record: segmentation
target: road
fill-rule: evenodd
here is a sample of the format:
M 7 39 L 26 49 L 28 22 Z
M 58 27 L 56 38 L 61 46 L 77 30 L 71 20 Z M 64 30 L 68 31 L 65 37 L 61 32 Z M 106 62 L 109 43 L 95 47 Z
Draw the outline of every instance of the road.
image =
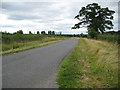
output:
M 57 71 L 60 65 L 60 64 L 65 57 L 69 55 L 72 50 L 76 45 L 78 41 L 78 39 L 74 39 L 70 40 L 66 40 L 61 42 L 56 43 L 46 46 L 39 48 L 34 49 L 21 52 L 14 54 L 2 57 L 2 87 L 5 88 L 55 88 L 59 87 L 55 84 Z

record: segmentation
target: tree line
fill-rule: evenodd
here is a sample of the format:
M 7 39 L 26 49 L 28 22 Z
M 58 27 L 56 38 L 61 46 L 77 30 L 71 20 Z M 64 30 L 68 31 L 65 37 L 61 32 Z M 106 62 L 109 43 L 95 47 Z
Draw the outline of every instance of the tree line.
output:
M 49 34 L 47 35 L 55 35 L 56 34 L 55 31 L 48 31 L 48 33 L 45 31 L 40 31 L 42 32 L 38 31 L 37 30 L 37 34 L 41 34 L 45 35 Z M 13 33 L 5 32 L 7 31 L 3 32 L 0 32 L 0 33 L 8 35 L 6 34 L 24 34 L 23 31 L 24 30 L 20 30 L 18 31 Z M 33 33 L 30 31 L 29 30 L 29 34 L 36 34 L 34 33 Z M 61 32 L 60 33 L 61 35 Z

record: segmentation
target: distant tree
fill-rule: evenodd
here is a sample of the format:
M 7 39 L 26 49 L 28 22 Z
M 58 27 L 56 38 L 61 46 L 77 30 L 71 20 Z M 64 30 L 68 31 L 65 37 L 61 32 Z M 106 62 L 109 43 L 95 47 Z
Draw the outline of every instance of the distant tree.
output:
M 62 35 L 62 32 L 60 32 L 60 35 Z
M 29 30 L 29 34 L 32 34 L 31 30 L 30 32 Z
M 18 33 L 14 32 L 13 35 Z
M 89 37 L 85 34 L 81 33 L 80 36 L 80 37 L 84 38 L 85 37 Z
M 24 31 L 21 30 L 17 31 L 17 34 L 23 34 L 23 32 Z
M 51 34 L 54 35 L 55 35 L 55 31 L 52 31 Z
M 39 30 L 38 32 L 37 30 L 37 34 L 40 34 Z
M 79 35 L 82 37 L 85 35 L 82 33 Z
M 40 31 L 42 32 L 40 33 L 45 35 L 47 33 L 44 31 Z
M 48 34 L 51 35 L 53 33 L 50 31 L 48 31 Z
M 115 12 L 116 11 L 109 10 L 108 7 L 104 8 L 100 8 L 102 7 L 100 6 L 96 3 L 91 3 L 93 4 L 89 4 L 85 7 L 82 7 L 77 16 L 75 16 L 75 20 L 76 18 L 80 21 L 79 23 L 74 25 L 75 26 L 71 28 L 74 29 L 81 28 L 81 26 L 83 27 L 87 27 L 88 29 L 88 34 L 91 35 L 92 38 L 97 37 L 97 35 L 93 35 L 93 34 L 100 33 L 105 33 L 103 32 L 107 29 L 111 29 L 113 28 L 113 24 L 111 20 L 113 20 L 113 15 Z
M 1 34 L 10 35 L 12 33 L 6 32 L 8 31 L 2 32 L 1 30 Z
M 73 38 L 74 37 L 77 35 L 73 34 Z

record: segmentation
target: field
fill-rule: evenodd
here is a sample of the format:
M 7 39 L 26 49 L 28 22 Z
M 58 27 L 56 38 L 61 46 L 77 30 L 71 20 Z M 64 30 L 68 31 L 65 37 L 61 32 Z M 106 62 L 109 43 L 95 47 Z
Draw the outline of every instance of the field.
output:
M 61 64 L 61 66 L 58 72 L 57 78 L 57 82 L 56 82 L 59 86 L 61 88 L 117 88 L 118 86 L 118 45 L 116 44 L 111 43 L 103 41 L 88 39 L 83 38 L 85 39 L 80 39 L 77 46 L 76 47 L 72 52 L 70 56 L 64 60 Z
M 1 54 L 3 55 L 10 54 L 26 50 L 39 47 L 43 46 L 57 42 L 58 42 L 62 40 L 70 39 L 70 37 L 58 36 L 44 35 L 33 35 L 35 34 L 31 35 L 28 34 L 24 35 L 26 34 L 19 35 L 21 34 L 9 35 L 4 35 L 3 33 L 2 38 L 2 50 Z

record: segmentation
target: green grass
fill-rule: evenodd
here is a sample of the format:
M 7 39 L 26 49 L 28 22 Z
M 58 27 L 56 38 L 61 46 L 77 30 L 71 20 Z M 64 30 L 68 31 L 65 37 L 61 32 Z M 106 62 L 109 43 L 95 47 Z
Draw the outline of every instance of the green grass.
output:
M 26 50 L 32 49 L 35 48 L 40 47 L 54 43 L 58 42 L 63 40 L 70 39 L 69 37 L 45 37 L 40 40 L 38 38 L 38 40 L 23 42 L 14 42 L 7 44 L 8 43 L 3 43 L 2 46 L 2 52 L 0 52 L 0 54 L 4 55 L 11 54 L 19 52 Z
M 62 63 L 60 68 L 58 72 L 57 84 L 58 84 L 60 88 L 114 88 L 118 87 L 118 48 L 117 44 L 110 43 L 102 41 L 93 40 L 89 39 L 80 39 L 77 46 L 75 48 L 69 57 L 65 59 Z
M 108 34 L 104 34 L 102 35 L 98 35 L 98 39 L 101 40 L 102 40 L 114 43 L 118 43 L 119 37 L 118 39 L 118 34 L 112 34 L 114 35 Z

